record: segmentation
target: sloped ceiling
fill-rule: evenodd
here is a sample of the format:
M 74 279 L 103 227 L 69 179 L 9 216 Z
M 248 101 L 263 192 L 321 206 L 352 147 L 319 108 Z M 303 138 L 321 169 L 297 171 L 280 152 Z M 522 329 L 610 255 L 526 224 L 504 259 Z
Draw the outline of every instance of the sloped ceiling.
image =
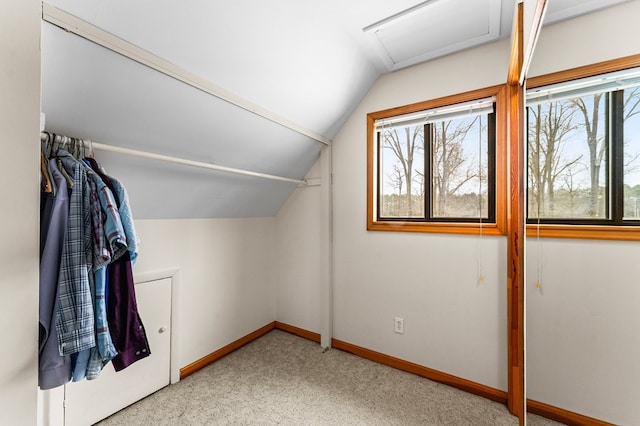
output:
M 374 81 L 383 73 L 449 53 L 510 35 L 514 0 L 481 0 L 484 6 L 473 13 L 456 13 L 462 7 L 460 0 L 376 0 L 304 2 L 294 0 L 192 1 L 185 2 L 151 1 L 52 0 L 47 3 L 115 35 L 316 134 L 332 139 Z M 42 48 L 42 105 L 48 131 L 107 144 L 302 180 L 317 158 L 323 145 L 314 139 L 203 92 L 44 21 Z M 296 184 L 192 168 L 112 153 L 96 152 L 96 158 L 128 187 L 135 218 L 246 217 L 274 216 L 293 191 Z M 556 20 L 567 19 L 620 1 L 549 0 L 548 16 Z M 413 8 L 431 22 L 445 23 L 428 32 L 399 31 L 391 35 L 380 23 L 399 23 L 392 16 L 417 16 Z M 389 62 L 391 48 L 401 47 L 399 60 Z

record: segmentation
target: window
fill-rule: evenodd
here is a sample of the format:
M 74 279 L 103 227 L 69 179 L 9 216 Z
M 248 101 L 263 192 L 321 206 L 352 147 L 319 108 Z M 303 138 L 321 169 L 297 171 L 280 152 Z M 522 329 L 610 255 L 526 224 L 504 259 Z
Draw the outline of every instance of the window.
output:
M 529 89 L 527 93 L 527 130 L 528 138 L 527 197 L 528 224 L 544 225 L 579 225 L 627 227 L 640 226 L 640 69 L 636 68 Z
M 502 167 L 497 167 L 497 158 L 504 162 L 504 153 L 497 150 L 497 117 L 501 116 L 498 102 L 502 103 L 502 89 L 496 87 L 441 99 L 369 114 L 368 149 L 368 230 L 388 230 L 474 233 L 484 229 L 488 234 L 502 232 L 502 218 L 497 220 L 497 200 L 497 193 L 503 194 L 503 189 L 497 191 L 497 176 L 502 173 Z

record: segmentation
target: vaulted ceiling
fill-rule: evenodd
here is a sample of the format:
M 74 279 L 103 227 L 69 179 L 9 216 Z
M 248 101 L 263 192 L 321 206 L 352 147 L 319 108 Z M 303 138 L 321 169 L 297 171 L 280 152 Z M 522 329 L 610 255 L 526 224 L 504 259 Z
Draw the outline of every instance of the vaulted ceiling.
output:
M 42 51 L 42 109 L 46 116 L 46 131 L 93 140 L 100 143 L 301 180 L 316 161 L 324 141 L 329 143 L 379 75 L 511 35 L 514 0 L 328 0 L 310 3 L 293 0 L 192 1 L 50 0 L 46 6 L 55 7 L 179 67 L 240 100 L 241 107 L 141 64 L 43 20 Z M 274 216 L 295 188 L 297 184 L 195 168 L 97 150 L 96 157 L 110 173 L 121 178 L 128 189 L 136 218 L 238 217 Z M 546 24 L 623 2 L 617 0 L 549 0 Z

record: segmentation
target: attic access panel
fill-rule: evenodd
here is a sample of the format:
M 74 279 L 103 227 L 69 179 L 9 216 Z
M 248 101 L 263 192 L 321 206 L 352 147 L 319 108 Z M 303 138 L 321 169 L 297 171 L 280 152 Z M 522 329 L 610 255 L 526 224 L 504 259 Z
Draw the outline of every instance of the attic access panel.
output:
M 372 39 L 389 71 L 395 70 L 497 39 L 500 35 L 501 0 L 428 0 L 383 19 L 363 29 Z

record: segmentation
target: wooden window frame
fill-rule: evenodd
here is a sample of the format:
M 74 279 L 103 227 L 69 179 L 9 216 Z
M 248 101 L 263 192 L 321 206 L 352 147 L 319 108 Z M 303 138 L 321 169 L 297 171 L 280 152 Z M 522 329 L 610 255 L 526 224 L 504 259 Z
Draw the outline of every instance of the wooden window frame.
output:
M 603 240 L 640 241 L 640 226 L 624 224 L 587 224 L 583 221 L 576 220 L 574 223 L 538 224 L 531 223 L 526 225 L 526 233 L 528 237 L 584 239 Z M 640 54 L 602 62 L 530 78 L 527 81 L 527 89 L 531 89 L 570 81 L 633 68 L 640 67 Z
M 506 231 L 507 154 L 507 93 L 505 84 L 476 90 L 385 110 L 374 112 L 367 114 L 367 230 L 376 231 L 441 233 L 462 234 L 505 235 Z M 495 114 L 496 118 L 495 129 L 495 222 L 489 223 L 466 222 L 393 220 L 378 219 L 377 210 L 378 187 L 377 176 L 377 141 L 375 127 L 375 121 L 396 116 L 465 102 L 469 102 L 489 97 L 495 97 Z

